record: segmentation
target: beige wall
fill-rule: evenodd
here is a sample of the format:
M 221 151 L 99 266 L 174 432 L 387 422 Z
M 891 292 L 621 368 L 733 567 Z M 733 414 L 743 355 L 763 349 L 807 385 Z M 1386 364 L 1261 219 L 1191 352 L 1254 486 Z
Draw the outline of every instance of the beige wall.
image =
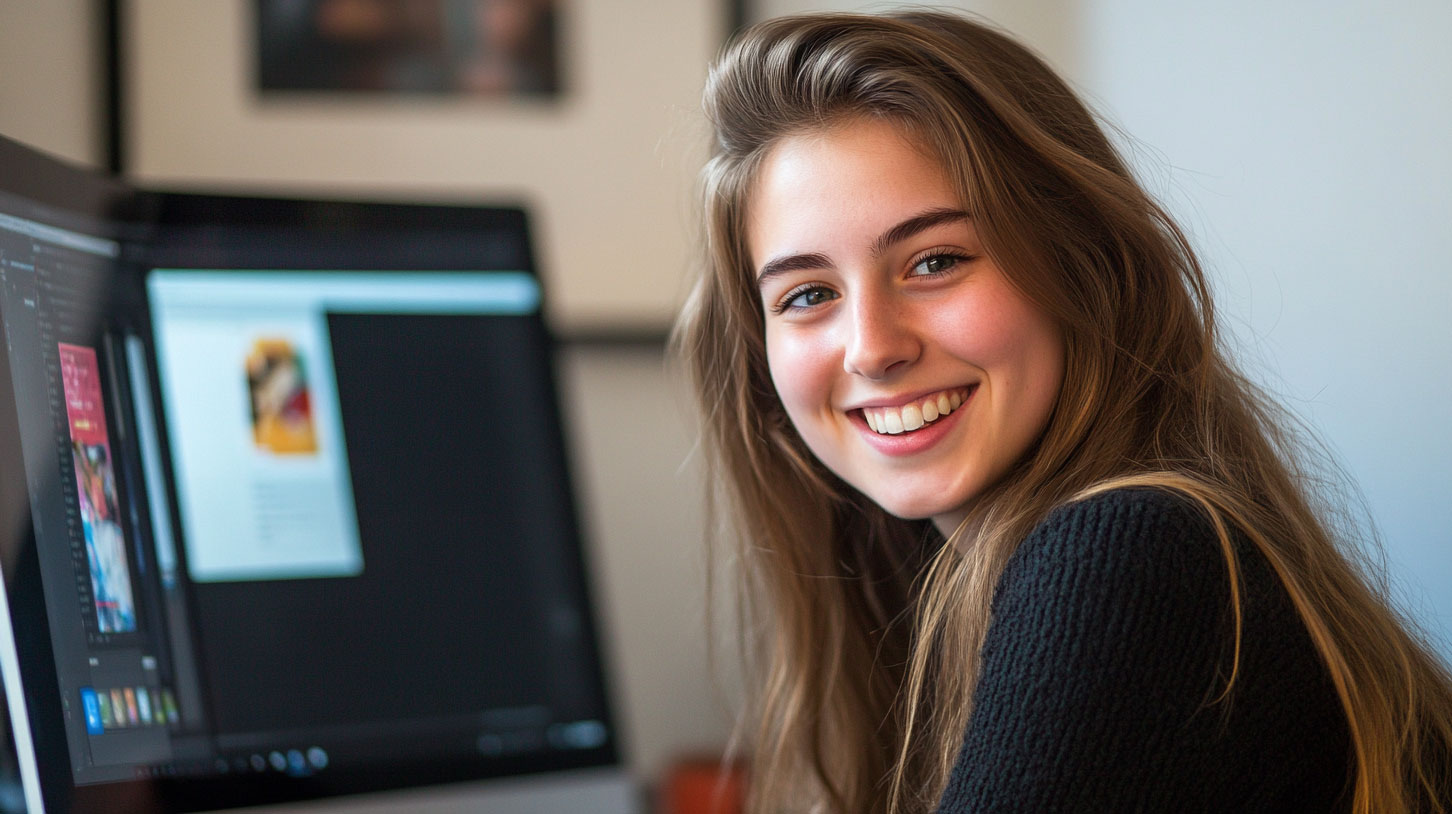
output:
M 94 12 L 98 4 L 84 0 L 14 0 L 0 5 L 0 133 L 67 159 L 96 166 L 104 163 L 102 131 L 104 121 L 101 46 L 101 22 Z

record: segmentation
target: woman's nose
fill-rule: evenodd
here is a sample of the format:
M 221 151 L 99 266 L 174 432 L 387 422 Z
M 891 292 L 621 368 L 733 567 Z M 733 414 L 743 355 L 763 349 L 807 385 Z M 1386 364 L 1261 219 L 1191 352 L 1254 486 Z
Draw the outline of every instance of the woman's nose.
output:
M 919 357 L 922 349 L 920 340 L 909 316 L 903 312 L 901 306 L 890 298 L 873 295 L 858 296 L 850 308 L 844 351 L 844 369 L 849 373 L 872 379 L 882 379 L 909 365 Z

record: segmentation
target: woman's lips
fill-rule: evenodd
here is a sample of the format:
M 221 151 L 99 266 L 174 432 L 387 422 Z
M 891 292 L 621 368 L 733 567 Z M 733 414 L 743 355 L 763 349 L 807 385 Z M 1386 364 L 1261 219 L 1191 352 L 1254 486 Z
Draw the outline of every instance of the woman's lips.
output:
M 902 412 L 915 404 L 920 412 L 922 403 L 927 400 L 927 396 L 896 408 L 863 408 L 853 413 L 862 413 L 861 419 L 853 416 L 854 422 L 859 428 L 865 442 L 879 453 L 893 457 L 912 456 L 926 451 L 934 447 L 952 432 L 961 421 L 968 420 L 965 409 L 976 393 L 977 385 L 947 391 L 949 411 L 946 415 L 940 411 L 934 421 L 925 421 L 915 430 L 909 431 L 904 428 L 901 432 L 882 432 L 882 425 L 891 420 L 882 414 L 883 410 L 896 410 L 900 421 Z M 877 430 L 869 425 L 865 415 L 869 410 L 877 413 L 872 420 L 883 419 Z M 953 392 L 958 394 L 957 407 L 953 402 Z M 932 394 L 936 408 L 938 394 Z

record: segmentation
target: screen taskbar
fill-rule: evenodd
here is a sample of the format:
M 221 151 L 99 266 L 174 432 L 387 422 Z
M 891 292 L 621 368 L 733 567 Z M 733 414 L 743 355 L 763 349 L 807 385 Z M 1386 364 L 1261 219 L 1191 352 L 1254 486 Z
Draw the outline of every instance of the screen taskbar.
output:
M 480 726 L 480 715 L 469 715 L 462 719 L 419 721 L 382 721 L 372 724 L 209 738 L 180 736 L 174 743 L 174 759 L 117 767 L 94 778 L 100 782 L 129 779 L 194 778 L 225 776 L 269 775 L 281 777 L 308 778 L 340 769 L 362 771 L 386 761 L 393 763 L 438 760 L 504 761 L 547 757 L 552 754 L 576 753 L 599 749 L 610 744 L 609 729 L 602 720 L 587 719 L 509 726 Z M 410 731 L 400 737 L 400 722 Z

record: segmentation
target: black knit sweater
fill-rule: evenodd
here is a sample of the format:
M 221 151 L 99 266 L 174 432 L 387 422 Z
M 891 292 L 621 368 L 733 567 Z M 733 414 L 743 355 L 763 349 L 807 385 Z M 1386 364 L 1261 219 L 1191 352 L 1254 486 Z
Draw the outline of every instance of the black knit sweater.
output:
M 1233 622 L 1225 561 L 1207 518 L 1183 499 L 1154 489 L 1119 490 L 1056 510 L 1025 539 L 998 583 L 966 738 L 940 804 L 939 812 L 1265 812 L 1346 810 L 1349 798 L 1350 746 L 1345 720 L 1333 687 L 1289 599 L 1263 558 L 1247 545 L 1239 546 L 1243 596 L 1243 627 L 1239 671 L 1230 697 L 1217 703 L 1232 662 Z

